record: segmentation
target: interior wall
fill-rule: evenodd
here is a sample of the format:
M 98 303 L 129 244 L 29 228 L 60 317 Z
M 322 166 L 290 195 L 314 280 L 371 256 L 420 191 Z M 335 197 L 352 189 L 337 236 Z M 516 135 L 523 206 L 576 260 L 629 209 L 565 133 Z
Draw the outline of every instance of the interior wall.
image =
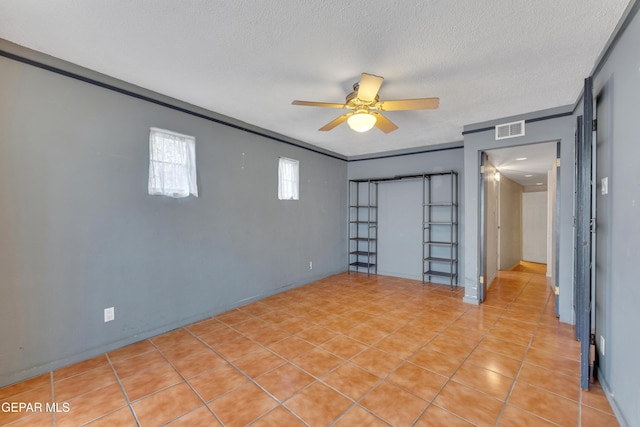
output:
M 422 252 L 421 232 L 422 228 L 422 180 L 412 180 L 410 181 L 400 181 L 380 182 L 378 189 L 379 212 L 378 217 L 378 250 L 377 254 L 378 264 L 378 274 L 418 280 L 422 280 L 421 262 Z
M 543 264 L 547 262 L 547 215 L 548 211 L 547 202 L 547 192 L 525 192 L 522 196 L 522 257 L 524 261 L 539 263 Z
M 547 271 L 546 276 L 550 278 L 555 278 L 555 273 L 556 269 L 555 262 L 555 256 L 556 216 L 557 171 L 555 164 L 548 172 L 547 181 L 548 184 L 547 201 Z M 555 279 L 551 281 L 555 284 Z
M 500 217 L 500 252 L 499 269 L 504 270 L 508 270 L 518 265 L 522 257 L 522 200 L 523 186 L 508 178 L 502 174 L 499 187 L 500 193 Z
M 281 291 L 347 269 L 347 162 L 154 104 L 2 57 L 0 59 L 0 256 L 0 387 L 113 349 Z M 200 198 L 176 199 L 147 195 L 149 127 L 159 127 L 195 136 Z M 277 200 L 277 169 L 279 156 L 300 160 L 300 201 Z M 115 321 L 104 323 L 102 309 L 115 306 Z
M 348 165 L 348 179 L 378 178 L 393 177 L 399 175 L 406 175 L 453 170 L 458 172 L 458 203 L 458 258 L 459 286 L 463 283 L 460 277 L 465 268 L 464 249 L 464 202 L 464 193 L 463 148 L 455 148 L 408 155 L 401 155 L 377 159 L 350 161 Z M 413 278 L 418 271 L 417 279 L 421 280 L 421 263 L 422 251 L 421 246 L 410 242 L 420 241 L 421 225 L 421 205 L 422 201 L 421 184 L 419 190 L 413 189 L 411 181 L 405 183 L 401 182 L 387 187 L 389 193 L 387 199 L 395 204 L 385 203 L 384 196 L 380 199 L 379 210 L 381 215 L 391 215 L 398 219 L 404 215 L 400 212 L 391 212 L 409 206 L 416 206 L 416 212 L 408 215 L 417 215 L 420 221 L 417 225 L 414 236 L 409 236 L 410 243 L 401 239 L 386 240 L 391 244 L 383 245 L 384 239 L 379 242 L 378 253 L 378 262 L 383 268 L 378 274 L 388 273 L 395 276 Z M 394 219 L 389 225 L 381 224 L 378 232 L 383 233 L 387 231 L 394 232 L 397 227 L 408 236 L 410 232 L 406 227 L 413 227 L 408 224 L 397 223 Z
M 499 195 L 499 189 L 500 183 L 495 177 L 498 171 L 490 161 L 486 161 L 484 165 L 485 205 L 485 278 L 488 290 L 497 275 L 498 267 L 499 234 L 498 229 Z
M 640 322 L 640 292 L 637 263 L 640 258 L 640 170 L 637 163 L 640 156 L 640 146 L 638 136 L 638 113 L 640 109 L 640 52 L 637 47 L 640 36 L 640 5 L 636 1 L 627 27 L 601 68 L 594 76 L 594 92 L 597 108 L 596 161 L 596 271 L 595 315 L 596 343 L 598 358 L 598 376 L 617 415 L 621 425 L 632 426 L 640 425 L 640 367 L 637 357 L 640 352 L 637 327 Z M 602 178 L 608 178 L 608 194 L 602 194 Z M 605 346 L 601 347 L 601 339 L 605 340 Z

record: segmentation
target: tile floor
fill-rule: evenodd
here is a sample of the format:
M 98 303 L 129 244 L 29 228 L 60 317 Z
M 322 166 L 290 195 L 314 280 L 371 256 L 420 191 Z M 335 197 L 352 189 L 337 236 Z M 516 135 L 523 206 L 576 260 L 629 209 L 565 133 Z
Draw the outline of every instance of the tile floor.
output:
M 554 299 L 544 278 L 544 269 L 524 264 L 512 271 L 502 271 L 481 307 L 462 303 L 463 290 L 390 277 L 340 274 L 265 299 L 176 330 L 1 389 L 0 402 L 58 402 L 59 412 L 0 412 L 0 426 L 158 426 L 168 424 L 172 426 L 370 426 L 618 426 L 601 388 L 596 383 L 588 393 L 579 389 L 579 345 L 573 338 L 573 328 L 558 322 L 554 316 Z

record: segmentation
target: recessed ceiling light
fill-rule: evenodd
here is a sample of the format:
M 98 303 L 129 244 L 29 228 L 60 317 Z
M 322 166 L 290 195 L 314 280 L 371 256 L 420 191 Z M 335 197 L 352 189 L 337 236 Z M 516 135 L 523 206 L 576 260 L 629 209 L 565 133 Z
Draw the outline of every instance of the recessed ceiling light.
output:
M 521 161 L 528 159 L 525 157 L 519 157 L 521 158 L 517 158 L 514 160 Z
M 523 176 L 527 177 L 531 177 L 534 175 L 530 174 L 528 174 Z
M 538 183 L 535 184 L 537 185 L 543 185 L 543 183 L 542 182 L 538 182 Z

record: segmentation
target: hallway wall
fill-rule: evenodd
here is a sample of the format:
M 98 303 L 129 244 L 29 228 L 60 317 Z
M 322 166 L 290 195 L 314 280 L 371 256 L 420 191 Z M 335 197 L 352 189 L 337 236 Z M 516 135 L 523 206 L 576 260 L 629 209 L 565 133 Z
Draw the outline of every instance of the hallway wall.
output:
M 500 183 L 500 253 L 499 268 L 506 270 L 510 269 L 517 265 L 522 258 L 522 197 L 523 187 L 514 181 L 502 175 Z
M 500 183 L 495 177 L 497 170 L 493 164 L 488 159 L 484 165 L 485 214 L 485 246 L 484 250 L 485 254 L 485 281 L 487 289 L 490 287 L 498 272 L 498 256 L 499 238 L 498 234 L 499 190 Z
M 543 264 L 547 264 L 547 201 L 548 195 L 545 190 L 544 192 L 524 192 L 522 195 L 522 260 Z

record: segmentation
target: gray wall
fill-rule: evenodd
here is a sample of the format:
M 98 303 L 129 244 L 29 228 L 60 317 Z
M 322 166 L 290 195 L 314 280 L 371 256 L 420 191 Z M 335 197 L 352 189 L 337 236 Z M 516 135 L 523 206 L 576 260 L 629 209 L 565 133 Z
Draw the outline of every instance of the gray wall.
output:
M 561 200 L 559 224 L 560 228 L 559 257 L 560 267 L 559 272 L 560 294 L 559 310 L 561 322 L 574 323 L 572 282 L 573 272 L 573 191 L 574 169 L 573 151 L 575 128 L 575 116 L 564 116 L 526 123 L 526 136 L 496 141 L 493 125 L 525 119 L 540 118 L 570 112 L 572 107 L 559 107 L 556 109 L 501 119 L 465 127 L 464 153 L 465 177 L 464 183 L 465 193 L 465 231 L 464 235 L 465 253 L 465 275 L 463 279 L 465 286 L 465 302 L 478 304 L 479 264 L 479 211 L 478 188 L 480 152 L 487 150 L 542 142 L 561 141 L 561 186 L 560 190 Z
M 547 221 L 548 226 L 547 233 L 547 277 L 551 278 L 553 282 L 553 287 L 555 287 L 556 265 L 556 246 L 555 242 L 556 236 L 556 211 L 557 197 L 556 193 L 557 183 L 557 175 L 556 166 L 554 165 L 547 173 L 547 184 L 548 182 Z
M 0 246 L 0 386 L 56 368 L 174 328 L 282 290 L 346 270 L 347 162 L 232 128 L 0 57 Z M 147 195 L 149 127 L 159 127 L 195 136 L 200 198 L 175 199 Z M 300 160 L 300 201 L 277 201 L 277 168 L 279 155 Z M 115 322 L 103 323 L 103 308 L 115 306 Z
M 510 269 L 518 265 L 522 257 L 522 228 L 521 224 L 522 216 L 522 200 L 523 186 L 517 183 L 503 175 L 500 181 L 500 251 L 500 269 Z
M 525 192 L 522 196 L 522 260 L 543 264 L 547 263 L 547 246 L 548 228 L 547 219 L 548 209 L 548 192 Z
M 638 275 L 638 261 L 640 257 L 640 169 L 637 164 L 640 157 L 640 141 L 638 129 L 640 106 L 640 51 L 637 44 L 640 39 L 640 16 L 636 13 L 602 68 L 594 77 L 594 94 L 597 100 L 597 118 L 598 124 L 596 152 L 596 174 L 597 238 L 595 314 L 596 342 L 598 348 L 600 381 L 604 386 L 622 425 L 633 426 L 640 425 L 640 366 L 638 359 L 640 344 L 638 329 L 640 322 L 640 289 Z M 609 194 L 602 196 L 600 184 L 602 177 L 608 177 Z M 600 336 L 605 338 L 605 355 L 600 346 Z M 634 12 L 638 10 L 637 2 Z
M 488 290 L 498 274 L 498 247 L 499 246 L 498 235 L 499 187 L 499 183 L 495 180 L 496 168 L 490 161 L 485 161 L 484 168 L 484 184 L 485 206 L 485 277 L 487 290 Z
M 395 221 L 401 213 L 389 212 L 395 207 L 382 205 L 385 198 L 401 206 L 416 206 L 418 218 L 421 222 L 420 203 L 421 205 L 421 184 L 417 187 L 411 182 L 389 184 L 380 184 L 386 186 L 382 191 L 382 196 L 379 207 L 381 222 L 380 232 L 384 235 L 383 226 L 393 223 L 395 236 L 414 235 L 418 239 L 408 243 L 402 239 L 387 239 L 392 247 L 382 247 L 382 240 L 378 249 L 380 254 L 379 263 L 384 267 L 380 273 L 393 274 L 397 276 L 421 280 L 420 265 L 422 255 L 421 244 L 415 245 L 415 241 L 420 242 L 420 229 L 421 223 L 414 225 L 415 215 L 412 220 L 399 222 Z M 464 192 L 463 147 L 438 151 L 376 159 L 356 161 L 350 161 L 348 167 L 348 179 L 376 178 L 393 177 L 399 175 L 408 175 L 426 172 L 438 172 L 452 170 L 459 172 L 458 181 L 459 198 L 458 219 L 458 238 L 459 242 L 458 253 L 458 266 L 459 278 L 464 270 L 465 266 L 464 251 L 464 233 L 465 225 L 463 221 L 465 209 L 464 200 Z M 385 209 L 389 215 L 396 218 L 385 219 Z M 413 265 L 407 262 L 408 257 L 415 260 Z M 459 286 L 464 283 L 459 279 Z
M 380 183 L 378 191 L 379 212 L 378 225 L 378 248 L 377 252 L 378 264 L 378 274 L 400 277 L 422 281 L 421 261 L 422 255 L 422 239 L 420 233 L 422 229 L 422 180 L 413 180 L 411 181 L 393 181 Z

